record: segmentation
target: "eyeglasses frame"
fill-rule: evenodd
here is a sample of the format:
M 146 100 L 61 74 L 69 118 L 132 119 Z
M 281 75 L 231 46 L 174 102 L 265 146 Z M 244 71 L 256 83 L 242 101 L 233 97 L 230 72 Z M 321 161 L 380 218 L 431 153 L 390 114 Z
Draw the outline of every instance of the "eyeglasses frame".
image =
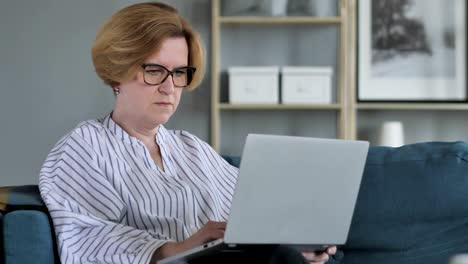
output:
M 190 76 L 190 77 L 191 78 L 186 81 L 188 82 L 186 86 L 179 86 L 175 84 L 173 75 L 177 70 L 184 69 L 188 69 L 192 70 L 192 75 L 196 72 L 196 68 L 191 66 L 187 66 L 177 67 L 172 70 L 172 71 L 162 65 L 153 63 L 146 63 L 141 65 L 144 71 L 143 74 L 143 78 L 144 82 L 148 85 L 154 86 L 159 85 L 165 82 L 169 75 L 171 75 L 172 79 L 172 81 L 175 87 L 185 88 L 189 86 L 192 81 L 193 77 L 194 76 Z M 163 68 L 167 73 L 160 83 L 154 84 L 148 83 L 145 78 L 145 72 L 147 66 L 155 66 Z

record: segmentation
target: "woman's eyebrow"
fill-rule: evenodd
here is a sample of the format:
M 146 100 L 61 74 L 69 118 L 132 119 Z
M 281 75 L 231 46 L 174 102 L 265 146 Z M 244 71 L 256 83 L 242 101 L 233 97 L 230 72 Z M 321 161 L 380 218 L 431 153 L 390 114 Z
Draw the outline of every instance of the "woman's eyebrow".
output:
M 171 70 L 181 68 L 190 66 L 187 64 L 183 64 L 179 66 L 176 66 L 171 69 L 165 65 L 159 63 L 147 62 L 148 63 L 143 63 L 143 65 L 154 66 L 162 66 L 166 68 L 167 69 Z

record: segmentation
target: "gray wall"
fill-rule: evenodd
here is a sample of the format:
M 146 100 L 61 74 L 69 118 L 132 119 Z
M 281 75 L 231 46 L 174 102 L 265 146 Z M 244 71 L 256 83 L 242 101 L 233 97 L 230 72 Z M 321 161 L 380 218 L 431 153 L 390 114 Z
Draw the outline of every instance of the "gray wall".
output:
M 113 96 L 109 88 L 105 87 L 95 75 L 90 56 L 90 49 L 97 29 L 102 22 L 119 8 L 140 1 L 122 0 L 16 0 L 12 1 L 0 0 L 0 181 L 0 186 L 37 183 L 38 172 L 50 148 L 66 133 L 81 121 L 101 117 L 110 112 L 113 105 Z M 260 65 L 275 64 L 280 65 L 293 64 L 306 65 L 312 62 L 318 65 L 333 65 L 336 71 L 336 46 L 323 45 L 337 42 L 337 31 L 326 27 L 303 29 L 299 26 L 292 29 L 288 27 L 226 26 L 222 32 L 221 66 L 224 72 L 228 65 Z M 336 116 L 334 111 L 222 111 L 222 142 L 221 149 L 224 154 L 240 154 L 244 137 L 248 132 L 263 133 L 288 134 L 323 137 L 336 137 Z M 465 112 L 411 111 L 359 111 L 359 137 L 374 142 L 379 125 L 386 120 L 402 121 L 405 127 L 405 143 L 436 140 L 468 140 L 468 125 Z M 188 130 L 204 140 L 209 141 L 210 95 L 210 64 L 201 89 L 184 95 L 178 111 L 166 127 Z M 165 0 L 177 8 L 200 32 L 205 43 L 208 63 L 210 54 L 210 0 Z M 227 89 L 223 85 L 222 94 Z
M 136 1 L 112 0 L 101 1 L 91 0 L 43 0 L 39 1 L 27 0 L 19 0 L 11 1 L 1 0 L 0 11 L 0 120 L 1 127 L 0 142 L 0 186 L 28 184 L 36 184 L 39 170 L 50 148 L 68 131 L 77 125 L 80 121 L 104 116 L 113 109 L 113 96 L 109 88 L 103 85 L 94 73 L 90 55 L 90 49 L 97 29 L 104 19 L 120 8 Z M 209 75 L 207 75 L 201 88 L 195 92 L 184 95 L 179 110 L 167 126 L 188 130 L 205 140 L 209 140 L 209 114 L 210 108 Z M 201 33 L 208 51 L 210 42 L 210 0 L 173 0 L 168 2 L 177 7 L 184 16 L 188 18 Z

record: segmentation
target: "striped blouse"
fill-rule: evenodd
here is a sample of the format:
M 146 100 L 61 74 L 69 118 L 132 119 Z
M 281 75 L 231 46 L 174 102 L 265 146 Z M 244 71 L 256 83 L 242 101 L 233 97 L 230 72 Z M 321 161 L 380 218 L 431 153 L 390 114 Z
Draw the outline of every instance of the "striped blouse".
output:
M 237 168 L 231 166 L 206 143 L 188 132 L 167 130 L 161 125 L 158 130 L 155 140 L 160 147 L 164 172 L 155 164 L 148 150 L 142 142 L 126 133 L 109 115 L 104 120 L 91 120 L 82 123 L 59 141 L 50 152 L 40 172 L 39 184 L 41 195 L 49 210 L 54 224 L 61 263 L 149 263 L 154 251 L 167 241 L 181 241 L 188 238 L 209 221 L 227 221 L 238 172 Z

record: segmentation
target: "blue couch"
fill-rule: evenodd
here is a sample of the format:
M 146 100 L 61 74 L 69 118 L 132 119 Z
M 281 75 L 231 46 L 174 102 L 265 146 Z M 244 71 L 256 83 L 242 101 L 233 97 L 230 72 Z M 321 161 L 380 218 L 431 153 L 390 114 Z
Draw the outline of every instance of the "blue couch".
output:
M 28 186 L 6 187 L 0 187 L 0 252 L 1 253 L 0 263 L 12 263 L 16 264 L 25 263 L 51 264 L 56 263 L 60 263 L 55 244 L 55 238 L 51 220 L 47 210 L 40 196 L 38 187 L 33 184 Z
M 347 244 L 341 247 L 339 253 L 329 262 L 339 264 L 420 264 L 447 264 L 450 257 L 460 253 L 468 253 L 468 144 L 461 142 L 446 143 L 440 142 L 431 142 L 408 145 L 400 148 L 378 147 L 370 148 Z M 32 263 L 43 264 L 58 263 L 56 248 L 50 219 L 38 193 L 37 186 L 24 186 L 8 189 L 9 195 L 6 210 L 4 207 L 0 221 L 2 225 L 4 254 L 3 260 L 6 264 Z M 232 164 L 238 166 L 241 159 L 232 157 L 225 157 Z

